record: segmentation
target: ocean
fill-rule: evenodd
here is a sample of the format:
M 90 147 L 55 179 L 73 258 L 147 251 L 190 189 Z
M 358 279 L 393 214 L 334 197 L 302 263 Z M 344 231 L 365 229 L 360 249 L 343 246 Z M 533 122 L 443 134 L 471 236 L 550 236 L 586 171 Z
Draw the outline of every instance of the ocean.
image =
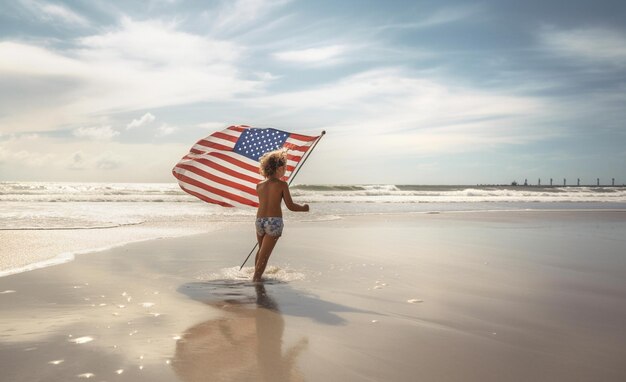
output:
M 183 192 L 176 183 L 81 183 L 59 182 L 0 182 L 0 237 L 3 243 L 0 253 L 0 276 L 71 260 L 74 254 L 104 249 L 136 241 L 193 234 L 218 229 L 226 224 L 251 221 L 256 213 L 255 208 L 226 208 L 205 203 Z M 488 211 L 552 209 L 564 210 L 595 209 L 626 209 L 626 187 L 563 187 L 501 186 L 437 186 L 380 184 L 382 185 L 295 185 L 290 188 L 295 202 L 311 204 L 311 212 L 305 214 L 285 211 L 286 222 L 293 221 L 324 221 L 341 219 L 345 216 L 376 214 L 442 213 L 448 211 Z
M 100 183 L 0 182 L 0 230 L 38 230 L 107 228 L 145 223 L 152 221 L 233 221 L 248 220 L 256 211 L 252 208 L 226 208 L 202 202 L 182 191 L 176 183 Z M 308 203 L 312 205 L 311 214 L 296 214 L 286 211 L 289 218 L 303 220 L 336 218 L 346 215 L 364 214 L 523 209 L 620 209 L 626 207 L 626 187 L 567 187 L 477 186 L 365 185 L 296 185 L 291 187 L 292 196 L 298 203 Z

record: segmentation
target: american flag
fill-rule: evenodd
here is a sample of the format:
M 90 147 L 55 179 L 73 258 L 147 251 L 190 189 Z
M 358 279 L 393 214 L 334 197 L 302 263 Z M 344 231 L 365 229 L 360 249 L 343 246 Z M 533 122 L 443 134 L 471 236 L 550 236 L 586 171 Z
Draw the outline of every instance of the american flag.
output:
M 171 171 L 182 189 L 204 201 L 227 207 L 258 206 L 258 198 L 255 185 L 263 179 L 259 172 L 259 159 L 264 153 L 281 148 L 288 148 L 286 173 L 283 180 L 288 180 L 305 154 L 319 137 L 296 134 L 270 128 L 257 128 L 241 125 L 227 128 L 198 141 Z

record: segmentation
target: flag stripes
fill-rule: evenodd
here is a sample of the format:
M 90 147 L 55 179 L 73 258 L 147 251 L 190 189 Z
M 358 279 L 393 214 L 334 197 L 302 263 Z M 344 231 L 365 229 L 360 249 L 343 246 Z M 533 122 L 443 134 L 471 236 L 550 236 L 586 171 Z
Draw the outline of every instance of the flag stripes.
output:
M 281 148 L 288 149 L 285 175 L 282 180 L 288 180 L 306 153 L 319 137 L 291 133 L 270 128 L 260 129 L 242 125 L 240 126 L 231 126 L 221 131 L 215 132 L 195 143 L 190 150 L 176 165 L 172 171 L 182 190 L 206 202 L 227 207 L 258 206 L 258 199 L 255 185 L 263 179 L 259 172 L 259 162 L 255 159 L 265 152 Z

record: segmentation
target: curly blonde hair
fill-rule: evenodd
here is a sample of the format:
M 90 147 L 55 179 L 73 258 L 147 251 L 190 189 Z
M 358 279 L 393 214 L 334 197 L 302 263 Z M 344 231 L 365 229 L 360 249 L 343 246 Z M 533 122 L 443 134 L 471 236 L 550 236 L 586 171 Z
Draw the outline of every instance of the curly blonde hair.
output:
M 260 174 L 265 177 L 270 177 L 274 175 L 279 167 L 286 165 L 287 161 L 287 154 L 286 150 L 282 149 L 271 151 L 264 154 L 259 160 L 259 166 Z

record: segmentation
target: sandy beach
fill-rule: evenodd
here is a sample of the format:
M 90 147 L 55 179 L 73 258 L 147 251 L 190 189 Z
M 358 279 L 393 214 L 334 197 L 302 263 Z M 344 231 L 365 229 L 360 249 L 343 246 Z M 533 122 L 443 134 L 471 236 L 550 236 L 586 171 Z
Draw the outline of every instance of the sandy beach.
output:
M 293 1 L 289 0 L 137 1 L 18 0 L 1 2 L 0 19 L 0 382 L 303 382 L 626 382 L 626 1 Z M 283 237 L 260 240 L 256 232 Z
M 289 222 L 272 258 L 264 285 L 251 284 L 251 263 L 239 273 L 238 266 L 255 242 L 251 224 L 235 223 L 210 233 L 135 243 L 101 252 L 78 255 L 72 262 L 0 278 L 0 357 L 5 381 L 66 381 L 86 379 L 100 381 L 594 381 L 621 381 L 625 379 L 626 323 L 626 211 L 550 211 L 546 210 L 355 216 L 329 221 Z

